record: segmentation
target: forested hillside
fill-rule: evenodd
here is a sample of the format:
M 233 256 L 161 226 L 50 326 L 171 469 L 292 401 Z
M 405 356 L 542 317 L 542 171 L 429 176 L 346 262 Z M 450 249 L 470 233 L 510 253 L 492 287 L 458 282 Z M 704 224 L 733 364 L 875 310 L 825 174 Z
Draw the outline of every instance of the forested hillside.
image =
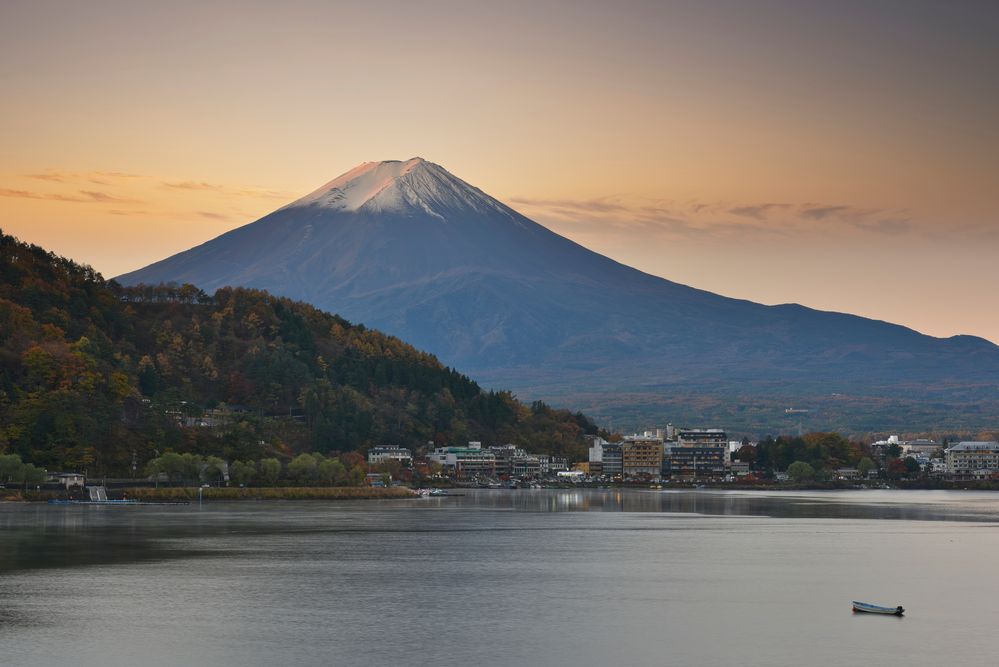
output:
M 585 434 L 598 431 L 589 419 L 541 404 L 523 405 L 507 392 L 485 392 L 473 381 L 401 341 L 306 305 L 256 290 L 223 288 L 210 296 L 191 286 L 123 287 L 87 267 L 0 233 L 0 450 L 47 468 L 86 469 L 97 474 L 127 474 L 168 450 L 249 459 L 308 451 L 328 452 L 362 450 L 375 444 L 460 444 L 469 439 L 514 443 L 536 451 L 582 458 Z

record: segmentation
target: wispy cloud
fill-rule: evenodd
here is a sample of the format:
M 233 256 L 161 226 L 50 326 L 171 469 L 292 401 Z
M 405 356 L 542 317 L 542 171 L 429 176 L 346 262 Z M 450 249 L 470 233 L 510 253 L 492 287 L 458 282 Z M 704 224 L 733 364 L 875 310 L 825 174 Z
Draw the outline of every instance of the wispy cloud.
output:
M 887 234 L 895 234 L 911 231 L 915 226 L 906 211 L 891 211 L 883 209 L 864 208 L 848 205 L 827 205 L 811 203 L 800 205 L 798 212 L 800 216 L 808 220 L 844 224 L 866 231 Z
M 125 198 L 98 191 L 80 191 L 84 196 L 89 197 L 92 201 L 104 203 L 129 204 L 143 203 L 140 200 Z
M 208 211 L 197 211 L 194 213 L 200 217 L 213 220 L 224 221 L 228 221 L 231 219 L 230 216 L 214 212 Z
M 863 211 L 850 206 L 842 205 L 803 204 L 799 211 L 800 215 L 806 218 L 818 221 L 824 220 L 828 218 L 842 218 L 846 217 L 855 218 L 859 215 L 863 215 Z
M 99 176 L 120 179 L 127 179 L 125 180 L 144 178 L 142 175 L 113 171 L 97 171 L 93 173 Z
M 747 235 L 792 236 L 815 231 L 814 222 L 823 222 L 826 229 L 851 229 L 880 234 L 896 234 L 909 231 L 915 226 L 905 211 L 865 208 L 843 204 L 770 202 L 752 203 L 654 200 L 614 195 L 586 200 L 511 198 L 510 203 L 542 221 L 556 223 L 561 229 L 574 229 L 587 234 L 606 234 L 615 230 L 632 230 L 661 235 L 691 237 L 714 237 Z
M 119 209 L 108 209 L 106 212 L 111 215 L 126 217 L 137 216 L 147 216 L 168 217 L 174 221 L 181 221 L 190 220 L 196 218 L 227 222 L 233 219 L 231 216 L 210 211 L 187 211 L 165 210 L 125 209 Z
M 156 215 L 158 214 L 152 211 L 142 210 L 111 209 L 110 209 L 106 213 L 118 216 L 139 216 Z
M 61 169 L 48 169 L 42 172 L 20 173 L 21 178 L 56 184 L 74 184 L 81 186 L 88 184 L 105 186 L 140 187 L 142 181 L 149 182 L 163 190 L 181 192 L 198 192 L 213 193 L 225 196 L 277 199 L 290 199 L 294 194 L 263 187 L 222 184 L 195 180 L 163 180 L 148 176 L 120 171 L 106 170 L 80 171 Z M 30 198 L 70 201 L 80 200 L 75 194 L 53 195 L 44 196 L 36 192 L 39 196 Z
M 554 200 L 546 199 L 514 198 L 510 200 L 512 203 L 530 207 L 567 212 L 597 213 L 624 212 L 630 209 L 625 205 L 614 201 L 610 201 L 611 197 L 586 200 L 572 200 L 564 199 Z
M 511 204 L 543 222 L 551 222 L 563 229 L 569 228 L 588 235 L 604 235 L 611 233 L 634 231 L 656 237 L 684 237 L 697 236 L 723 231 L 724 227 L 718 224 L 709 229 L 673 205 L 673 201 L 666 199 L 641 199 L 627 202 L 621 194 L 594 199 L 580 200 L 559 199 L 552 200 L 517 197 L 510 199 Z
M 65 182 L 67 179 L 67 174 L 59 172 L 44 172 L 46 173 L 26 174 L 22 175 L 26 178 L 51 182 Z
M 49 193 L 7 188 L 0 188 L 0 196 L 14 198 L 65 202 L 80 203 L 106 203 L 129 204 L 143 203 L 138 200 L 120 197 L 99 191 L 90 191 L 82 190 L 72 194 L 54 193 Z
M 73 172 L 53 169 L 44 172 L 21 174 L 25 178 L 57 183 L 81 183 L 85 182 L 100 185 L 110 185 L 116 181 L 127 181 L 144 178 L 140 175 L 114 171 Z
M 910 218 L 902 217 L 884 217 L 871 220 L 861 220 L 854 222 L 855 226 L 861 229 L 891 235 L 911 232 L 916 226 Z
M 766 203 L 761 204 L 731 207 L 728 212 L 737 216 L 746 217 L 758 220 L 765 220 L 769 212 L 776 209 L 785 209 L 789 207 L 789 204 L 779 203 Z
M 177 220 L 208 220 L 228 223 L 250 219 L 260 214 L 259 208 L 272 199 L 290 200 L 294 194 L 264 187 L 235 185 L 196 180 L 166 180 L 162 178 L 114 170 L 78 170 L 54 168 L 36 172 L 24 171 L 9 175 L 15 179 L 3 184 L 9 187 L 0 188 L 0 198 L 81 204 L 105 204 L 107 215 L 123 217 L 154 216 L 167 217 Z M 251 211 L 245 213 L 238 204 L 242 200 Z M 209 204 L 204 200 L 212 198 L 220 205 Z
M 192 181 L 174 182 L 164 182 L 160 185 L 168 189 L 177 190 L 213 192 L 226 195 L 283 199 L 288 198 L 291 194 L 263 188 L 232 186 L 203 182 Z
M 202 182 L 184 181 L 186 182 L 162 182 L 161 185 L 168 188 L 185 190 L 214 191 L 222 191 L 226 189 L 224 186 Z
M 24 190 L 5 188 L 0 188 L 0 196 L 4 197 L 40 200 L 71 202 L 84 203 L 93 201 L 92 199 L 83 197 L 53 193 L 43 193 Z

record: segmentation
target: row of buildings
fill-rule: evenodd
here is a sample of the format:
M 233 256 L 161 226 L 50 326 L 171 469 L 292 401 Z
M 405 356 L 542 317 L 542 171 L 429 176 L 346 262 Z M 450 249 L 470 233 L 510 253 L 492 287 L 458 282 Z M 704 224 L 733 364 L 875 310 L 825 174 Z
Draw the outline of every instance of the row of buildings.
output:
M 593 477 L 601 476 L 617 479 L 698 479 L 746 474 L 750 472 L 750 464 L 732 460 L 731 454 L 743 444 L 737 441 L 729 441 L 724 430 L 715 428 L 699 429 L 675 429 L 670 425 L 664 429 L 626 436 L 621 441 L 612 443 L 596 437 L 591 444 L 586 472 Z M 954 480 L 999 479 L 999 441 L 964 441 L 948 447 L 931 439 L 901 440 L 895 435 L 872 444 L 872 453 L 883 455 L 895 447 L 902 457 L 912 457 L 926 473 L 932 476 Z M 844 477 L 850 478 L 851 469 L 843 469 Z
M 668 424 L 667 428 L 626 436 L 618 442 L 611 442 L 599 437 L 592 438 L 587 461 L 571 467 L 591 478 L 603 477 L 622 480 L 699 479 L 750 473 L 749 464 L 732 460 L 731 455 L 742 443 L 729 441 L 725 431 L 717 428 L 677 429 Z M 469 442 L 465 447 L 435 447 L 427 457 L 427 461 L 439 464 L 445 474 L 458 479 L 487 478 L 510 478 L 531 479 L 557 476 L 570 470 L 570 465 L 566 458 L 531 454 L 513 444 L 485 447 L 479 442 Z M 892 436 L 872 444 L 872 451 L 876 455 L 897 446 L 902 457 L 913 457 L 925 472 L 933 476 L 959 480 L 999 478 L 999 441 L 965 441 L 948 447 L 927 439 L 904 441 Z M 386 446 L 372 448 L 368 453 L 368 464 L 375 465 L 390 459 L 398 461 L 405 467 L 413 467 L 413 454 L 408 448 Z M 855 471 L 845 469 L 836 472 L 849 479 Z
M 903 457 L 912 457 L 920 466 L 922 470 L 933 476 L 959 481 L 964 480 L 987 479 L 999 477 L 999 441 L 963 441 L 949 446 L 931 439 L 903 440 L 893 434 L 886 439 L 874 442 L 871 447 L 873 453 L 882 455 L 893 448 Z
M 599 437 L 592 438 L 587 462 L 578 463 L 572 468 L 581 476 L 650 480 L 666 477 L 697 478 L 719 476 L 736 472 L 744 464 L 731 462 L 731 445 L 723 429 L 675 429 L 670 425 L 663 429 L 627 436 L 618 442 L 610 442 Z M 532 454 L 512 444 L 484 447 L 481 442 L 472 441 L 463 447 L 451 446 L 433 448 L 427 457 L 429 462 L 439 464 L 446 475 L 459 479 L 488 478 L 511 478 L 528 479 L 565 476 L 571 471 L 567 458 Z M 376 447 L 369 450 L 368 461 L 371 466 L 392 459 L 408 467 L 413 464 L 413 454 L 409 449 L 398 447 Z
M 455 446 L 435 447 L 427 457 L 429 462 L 439 464 L 447 475 L 458 479 L 487 478 L 519 478 L 524 479 L 554 476 L 569 470 L 568 460 L 563 457 L 530 454 L 523 449 L 511 444 L 483 447 L 481 442 L 473 441 L 462 447 Z M 413 455 L 409 449 L 398 447 L 375 447 L 368 451 L 368 465 L 378 464 L 390 459 L 398 461 L 407 467 L 413 464 Z
M 731 457 L 732 447 L 724 430 L 715 428 L 701 429 L 676 429 L 669 425 L 665 428 L 627 436 L 618 442 L 609 442 L 601 438 L 594 438 L 590 447 L 587 468 L 588 475 L 623 479 L 698 478 L 722 476 L 733 472 L 733 465 L 738 469 L 741 464 L 733 464 Z

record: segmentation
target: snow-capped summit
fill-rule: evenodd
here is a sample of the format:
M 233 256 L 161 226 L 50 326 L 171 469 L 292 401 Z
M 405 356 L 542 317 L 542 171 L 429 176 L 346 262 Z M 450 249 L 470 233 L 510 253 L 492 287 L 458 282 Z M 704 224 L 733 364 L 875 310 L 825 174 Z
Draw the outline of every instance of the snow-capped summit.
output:
M 418 157 L 403 161 L 394 160 L 362 163 L 284 208 L 315 207 L 347 212 L 403 212 L 414 209 L 446 220 L 449 213 L 474 211 L 482 213 L 489 209 L 506 212 L 508 208 L 479 190 L 451 174 L 441 166 Z

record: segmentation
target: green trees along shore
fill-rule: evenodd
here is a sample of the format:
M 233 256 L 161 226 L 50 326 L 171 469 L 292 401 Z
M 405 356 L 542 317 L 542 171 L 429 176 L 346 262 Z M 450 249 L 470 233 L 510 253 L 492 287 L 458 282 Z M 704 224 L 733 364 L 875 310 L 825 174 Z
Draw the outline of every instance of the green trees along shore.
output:
M 46 481 L 47 475 L 45 470 L 29 463 L 25 464 L 17 454 L 0 454 L 0 484 L 17 483 L 24 485 L 25 487 L 40 484 Z
M 326 457 L 321 454 L 303 453 L 290 460 L 285 467 L 278 458 L 265 458 L 258 461 L 244 461 L 238 460 L 228 463 L 215 456 L 202 457 L 191 453 L 182 454 L 170 452 L 149 461 L 144 472 L 151 480 L 177 484 L 196 485 L 200 484 L 221 485 L 226 483 L 237 486 L 271 486 L 281 481 L 301 486 L 360 486 L 365 484 L 368 468 L 358 456 Z M 388 464 L 377 468 L 382 472 L 389 473 Z

